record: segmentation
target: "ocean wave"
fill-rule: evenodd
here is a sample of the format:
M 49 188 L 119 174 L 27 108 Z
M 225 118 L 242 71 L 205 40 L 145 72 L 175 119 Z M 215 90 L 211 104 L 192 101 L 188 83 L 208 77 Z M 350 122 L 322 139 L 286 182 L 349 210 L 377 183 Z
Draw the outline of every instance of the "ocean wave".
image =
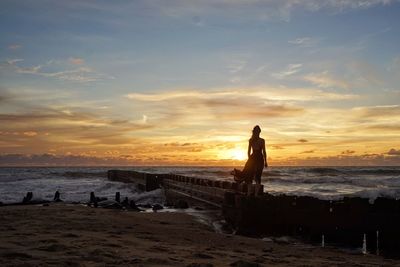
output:
M 288 177 L 284 178 L 270 177 L 264 177 L 263 180 L 264 182 L 283 183 L 307 184 L 312 184 L 341 183 L 352 183 L 352 182 L 343 177 L 334 177 L 336 178 L 328 177 L 330 178 L 324 177 L 319 178 L 315 177 L 308 178 L 306 177 L 300 177 L 296 178 Z
M 388 175 L 395 176 L 400 176 L 400 168 L 392 168 L 388 167 L 386 168 L 382 168 L 356 167 L 358 168 L 352 167 L 312 167 L 310 168 L 301 168 L 296 170 L 301 172 L 315 174 L 331 176 L 344 175 L 377 175 L 390 176 Z M 296 172 L 295 168 L 292 172 Z
M 342 171 L 335 168 L 317 167 L 315 168 L 311 168 L 303 169 L 303 171 L 311 173 L 314 173 L 324 175 L 339 175 L 343 173 Z
M 93 171 L 89 172 L 79 171 L 67 171 L 63 172 L 51 172 L 50 175 L 54 175 L 71 178 L 103 178 L 107 177 L 107 172 L 103 171 Z
M 309 195 L 321 198 L 336 198 L 353 194 L 374 199 L 378 196 L 387 196 L 400 197 L 400 167 L 276 167 L 264 168 L 262 181 L 267 191 L 276 194 Z M 112 168 L 104 167 L 59 167 L 55 168 L 43 167 L 38 168 L 28 167 L 26 168 L 0 168 L 0 201 L 6 203 L 10 202 L 21 201 L 27 191 L 33 191 L 35 197 L 40 197 L 44 199 L 51 199 L 56 189 L 60 191 L 64 200 L 71 201 L 87 201 L 90 192 L 94 191 L 96 195 L 113 198 L 116 192 L 120 192 L 122 197 L 138 197 L 137 201 L 148 203 L 153 201 L 157 202 L 157 196 L 146 199 L 145 195 L 140 196 L 133 185 L 110 181 L 107 178 L 107 170 Z M 230 174 L 232 167 L 121 167 L 120 169 L 143 171 L 151 173 L 171 173 L 200 178 L 233 180 Z
M 373 168 L 375 169 L 367 169 L 355 170 L 351 170 L 351 173 L 361 175 L 387 175 L 400 176 L 400 169 L 379 169 Z
M 380 189 L 369 190 L 365 190 L 359 191 L 348 195 L 346 196 L 353 197 L 357 197 L 368 198 L 371 204 L 379 197 L 389 198 L 394 199 L 399 199 L 400 197 L 400 189 L 399 189 L 380 188 Z
M 352 178 L 345 177 L 341 176 L 337 176 L 333 177 L 299 177 L 295 178 L 289 177 L 282 178 L 274 177 L 265 177 L 262 179 L 263 183 L 270 184 L 268 183 L 281 184 L 293 184 L 297 185 L 302 184 L 308 185 L 319 184 L 327 184 L 346 185 L 362 187 L 370 187 L 374 188 L 380 186 L 400 186 L 400 180 L 392 178 L 382 179 L 367 179 L 362 177 Z

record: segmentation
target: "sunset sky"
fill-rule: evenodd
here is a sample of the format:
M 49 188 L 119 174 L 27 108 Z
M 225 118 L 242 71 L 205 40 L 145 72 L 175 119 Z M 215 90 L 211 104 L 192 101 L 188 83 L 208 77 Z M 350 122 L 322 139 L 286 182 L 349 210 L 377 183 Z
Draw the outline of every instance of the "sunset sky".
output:
M 247 143 L 254 125 L 259 124 L 266 142 L 270 165 L 400 165 L 400 1 L 381 0 L 207 0 L 85 1 L 1 0 L 0 8 L 0 165 L 242 165 L 246 157 Z

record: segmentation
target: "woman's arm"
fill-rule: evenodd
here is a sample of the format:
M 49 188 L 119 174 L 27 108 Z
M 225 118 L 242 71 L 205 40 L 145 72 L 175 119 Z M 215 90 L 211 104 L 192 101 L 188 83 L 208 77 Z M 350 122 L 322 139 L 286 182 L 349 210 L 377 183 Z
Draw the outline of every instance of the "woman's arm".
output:
M 266 150 L 265 140 L 263 140 L 263 146 L 262 151 L 265 163 L 265 167 L 268 167 L 267 159 L 267 155 Z
M 248 147 L 248 151 L 247 152 L 248 158 L 250 158 L 251 149 L 251 145 L 250 142 L 251 142 L 249 139 Z

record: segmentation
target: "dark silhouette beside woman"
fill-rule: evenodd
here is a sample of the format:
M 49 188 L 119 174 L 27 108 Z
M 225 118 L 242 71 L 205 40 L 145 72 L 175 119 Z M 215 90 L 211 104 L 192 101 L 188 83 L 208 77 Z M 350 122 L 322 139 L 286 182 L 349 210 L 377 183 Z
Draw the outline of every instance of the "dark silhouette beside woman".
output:
M 256 184 L 261 184 L 261 179 L 262 173 L 264 166 L 268 168 L 266 148 L 265 145 L 265 140 L 262 138 L 260 138 L 261 129 L 257 124 L 253 129 L 252 136 L 249 140 L 248 149 L 248 159 L 242 171 L 235 169 L 231 173 L 234 177 L 235 181 L 239 182 L 252 183 L 253 179 L 255 180 Z

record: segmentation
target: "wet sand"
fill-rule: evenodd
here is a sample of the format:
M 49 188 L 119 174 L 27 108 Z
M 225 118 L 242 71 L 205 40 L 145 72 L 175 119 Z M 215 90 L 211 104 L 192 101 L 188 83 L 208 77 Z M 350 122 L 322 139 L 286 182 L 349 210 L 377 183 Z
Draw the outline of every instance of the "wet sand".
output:
M 50 204 L 50 206 L 12 206 L 0 207 L 0 266 L 258 266 L 314 266 L 400 266 L 400 261 L 386 259 L 373 255 L 352 254 L 337 249 L 316 247 L 311 245 L 276 242 L 272 241 L 268 242 L 240 236 L 217 234 L 209 226 L 199 223 L 194 217 L 184 213 L 142 213 L 86 207 L 80 205 Z M 244 261 L 255 265 L 240 265 Z

